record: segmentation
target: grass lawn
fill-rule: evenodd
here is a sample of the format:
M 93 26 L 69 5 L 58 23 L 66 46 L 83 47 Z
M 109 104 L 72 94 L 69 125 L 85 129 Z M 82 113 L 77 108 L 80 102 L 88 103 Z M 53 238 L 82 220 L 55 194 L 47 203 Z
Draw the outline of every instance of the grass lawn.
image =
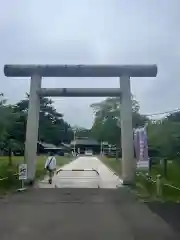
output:
M 168 163 L 167 168 L 167 176 L 165 180 L 168 183 L 176 186 L 180 188 L 180 160 L 179 162 L 175 160 L 171 163 Z M 153 166 L 152 175 L 154 177 L 156 177 L 157 174 L 162 174 L 160 175 L 164 176 L 164 169 L 162 165 L 160 164 L 156 164 L 158 165 Z
M 12 157 L 12 165 L 10 168 L 8 165 L 8 157 L 0 157 L 0 178 L 3 178 L 8 177 L 8 179 L 6 180 L 0 180 L 0 192 L 3 193 L 12 189 L 20 187 L 20 181 L 18 180 L 18 176 L 14 176 L 14 174 L 18 172 L 18 165 L 24 162 L 24 158 L 22 157 L 18 157 L 16 156 Z M 44 168 L 45 163 L 47 156 L 39 156 L 37 157 L 36 174 L 36 178 L 38 179 L 43 178 L 47 171 Z M 72 157 L 68 157 L 58 156 L 56 158 L 57 162 L 57 166 L 60 167 L 65 164 L 69 163 L 72 159 Z
M 110 158 L 103 156 L 105 157 L 101 157 L 101 160 L 109 167 L 116 173 L 120 176 L 121 174 L 121 161 L 119 158 L 118 160 L 115 158 Z
M 140 198 L 146 200 L 157 200 L 156 191 L 156 184 L 146 180 L 144 177 L 140 176 L 136 176 L 136 187 L 133 189 L 138 196 Z M 180 188 L 180 165 L 178 162 L 174 161 L 174 162 L 168 164 L 167 171 L 167 178 L 163 178 L 163 183 L 167 183 L 171 185 L 173 185 Z M 168 201 L 168 200 L 179 201 L 180 199 L 180 191 L 177 190 L 163 185 L 162 188 L 162 196 L 157 199 Z M 120 176 L 121 176 L 121 160 L 116 160 L 118 159 L 112 158 L 102 157 L 101 160 L 109 167 Z M 159 164 L 154 166 L 153 166 L 151 175 L 155 181 L 157 174 L 161 174 L 163 177 L 163 166 Z M 140 173 L 143 173 L 141 170 Z M 148 172 L 143 172 L 145 173 L 144 174 Z

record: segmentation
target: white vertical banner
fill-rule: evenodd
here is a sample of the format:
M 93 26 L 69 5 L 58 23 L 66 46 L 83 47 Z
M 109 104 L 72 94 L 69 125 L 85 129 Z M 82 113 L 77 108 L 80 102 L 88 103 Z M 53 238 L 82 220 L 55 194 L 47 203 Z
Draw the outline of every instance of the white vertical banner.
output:
M 134 140 L 135 150 L 137 162 L 137 168 L 140 169 L 148 169 L 149 167 L 148 147 L 147 134 L 147 133 L 146 129 L 144 126 L 143 128 L 139 128 L 134 131 Z

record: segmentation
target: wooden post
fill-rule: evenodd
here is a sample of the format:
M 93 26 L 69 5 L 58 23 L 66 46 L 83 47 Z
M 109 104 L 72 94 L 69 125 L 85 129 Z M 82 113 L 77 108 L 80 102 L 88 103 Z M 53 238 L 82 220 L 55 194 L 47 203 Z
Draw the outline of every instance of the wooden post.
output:
M 162 195 L 162 178 L 160 174 L 159 173 L 156 177 L 156 193 L 157 197 L 161 197 Z
M 167 159 L 165 157 L 164 162 L 164 177 L 167 178 L 168 177 L 167 174 Z

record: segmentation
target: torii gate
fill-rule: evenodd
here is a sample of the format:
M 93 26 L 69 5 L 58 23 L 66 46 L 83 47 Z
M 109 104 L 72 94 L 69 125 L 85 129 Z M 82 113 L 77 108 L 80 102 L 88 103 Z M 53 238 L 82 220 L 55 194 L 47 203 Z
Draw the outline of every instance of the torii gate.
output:
M 130 77 L 156 77 L 157 73 L 157 65 L 4 65 L 4 74 L 8 77 L 31 77 L 29 105 L 26 131 L 25 154 L 25 158 L 28 168 L 28 181 L 32 182 L 35 178 L 36 164 L 36 158 L 38 134 L 39 122 L 40 100 L 40 96 L 46 96 L 81 97 L 113 97 L 118 96 L 121 100 L 121 133 L 122 155 L 122 179 L 124 184 L 131 184 L 134 182 L 136 166 L 136 162 L 134 159 L 133 132 L 132 123 L 132 106 L 130 84 Z M 86 88 L 88 89 L 80 88 L 41 88 L 42 77 L 120 77 L 120 89 L 116 88 Z

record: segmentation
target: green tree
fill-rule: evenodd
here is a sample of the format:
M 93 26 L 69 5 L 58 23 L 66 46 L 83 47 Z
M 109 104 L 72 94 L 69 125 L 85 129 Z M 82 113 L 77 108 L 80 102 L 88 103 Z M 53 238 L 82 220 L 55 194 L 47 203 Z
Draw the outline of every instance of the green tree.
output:
M 179 116 L 180 116 L 179 112 L 177 113 L 173 114 L 166 117 L 158 121 L 154 121 L 148 124 L 148 133 L 149 145 L 154 149 L 158 149 L 159 151 L 160 156 L 169 158 L 170 159 L 174 159 L 179 157 L 180 149 L 180 120 Z
M 5 100 L 3 94 L 0 94 L 1 99 L 0 100 L 0 144 L 1 148 L 4 148 L 8 138 L 10 137 L 9 132 L 13 126 L 18 116 L 13 112 L 13 108 L 12 105 L 8 105 L 7 102 L 6 98 Z
M 51 99 L 45 98 L 41 98 L 40 101 L 40 105 L 39 126 L 39 140 L 57 145 L 62 141 L 69 142 L 72 138 L 73 140 L 73 133 L 69 124 L 63 120 L 63 116 L 61 113 L 57 112 L 55 108 L 53 106 L 53 102 Z M 26 126 L 28 110 L 29 99 L 27 94 L 27 98 L 17 103 L 13 108 L 14 113 L 18 113 L 18 118 L 12 130 L 11 131 L 11 135 L 18 141 L 24 144 L 25 140 Z
M 15 145 L 17 145 L 17 143 L 11 139 L 11 137 L 10 132 L 14 125 L 18 116 L 17 114 L 13 112 L 13 106 L 7 104 L 7 100 L 5 99 L 4 98 L 3 94 L 0 94 L 1 99 L 0 100 L 0 150 L 2 155 L 5 151 L 7 153 L 8 151 L 9 159 L 9 163 L 10 167 L 12 165 L 12 161 L 11 156 L 12 150 Z
M 119 98 L 115 97 L 116 98 L 108 98 L 105 100 L 98 103 L 92 104 L 91 106 L 95 115 L 94 123 L 92 127 L 92 135 L 97 139 L 100 141 L 107 141 L 112 144 L 120 144 L 120 136 L 121 132 L 120 125 L 120 107 L 121 107 Z M 148 119 L 146 117 L 139 114 L 139 105 L 137 101 L 132 97 L 132 101 L 133 123 L 133 127 L 141 126 L 145 124 L 145 123 Z
M 75 130 L 76 134 L 75 133 L 76 137 L 88 137 L 86 138 L 90 137 L 91 130 L 90 129 L 82 128 L 84 127 L 75 126 L 73 127 L 72 128 L 74 132 Z

